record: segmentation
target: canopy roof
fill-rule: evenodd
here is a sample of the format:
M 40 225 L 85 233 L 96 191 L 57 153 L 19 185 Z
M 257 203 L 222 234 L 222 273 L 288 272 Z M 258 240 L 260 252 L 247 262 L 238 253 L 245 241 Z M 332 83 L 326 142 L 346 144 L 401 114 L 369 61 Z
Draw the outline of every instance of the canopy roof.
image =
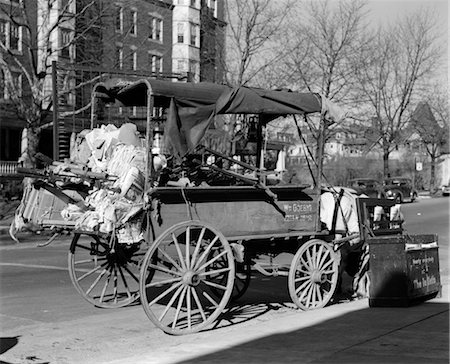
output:
M 125 106 L 147 106 L 148 90 L 153 98 L 154 106 L 169 108 L 165 130 L 165 135 L 177 154 L 183 155 L 197 146 L 215 116 L 221 114 L 257 114 L 261 116 L 261 121 L 265 123 L 277 117 L 292 114 L 305 114 L 321 112 L 324 117 L 332 121 L 339 121 L 343 116 L 342 112 L 328 100 L 318 94 L 268 90 L 245 87 L 232 88 L 224 85 L 203 82 L 197 83 L 186 83 L 166 81 L 151 79 L 143 79 L 133 82 L 129 82 L 121 80 L 111 80 L 106 83 L 99 84 L 94 88 L 98 96 L 110 102 L 117 100 Z

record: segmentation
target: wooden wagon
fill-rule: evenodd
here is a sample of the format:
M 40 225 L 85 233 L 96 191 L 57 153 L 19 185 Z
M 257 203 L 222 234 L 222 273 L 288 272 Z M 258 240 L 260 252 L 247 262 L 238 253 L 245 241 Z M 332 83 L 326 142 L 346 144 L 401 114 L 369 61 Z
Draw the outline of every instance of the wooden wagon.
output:
M 261 155 L 263 126 L 275 117 L 293 114 L 332 113 L 329 102 L 318 95 L 244 88 L 232 89 L 222 85 L 169 83 L 155 80 L 141 80 L 133 83 L 97 85 L 93 94 L 105 100 L 127 106 L 147 106 L 146 138 L 148 146 L 145 197 L 145 205 L 134 218 L 146 232 L 145 241 L 129 244 L 120 244 L 117 239 L 118 229 L 113 234 L 106 236 L 92 232 L 77 231 L 70 248 L 69 267 L 74 285 L 87 300 L 100 307 L 116 307 L 129 304 L 140 298 L 144 311 L 154 324 L 169 334 L 182 334 L 195 332 L 210 326 L 223 311 L 230 299 L 240 297 L 248 287 L 252 269 L 271 276 L 284 275 L 288 277 L 289 293 L 294 303 L 301 309 L 323 308 L 331 299 L 337 286 L 340 240 L 335 239 L 334 233 L 323 228 L 319 217 L 320 189 L 289 185 L 268 187 L 264 182 L 264 173 L 258 166 L 239 161 L 200 145 L 201 139 L 215 116 L 223 114 L 254 114 L 259 116 L 257 159 Z M 189 159 L 189 163 L 181 163 L 181 175 L 191 180 L 197 179 L 197 185 L 181 186 L 161 185 L 152 162 L 152 111 L 154 107 L 165 107 L 168 111 L 164 133 L 175 154 Z M 222 185 L 214 183 L 218 175 L 235 182 Z M 242 173 L 225 168 L 227 164 L 237 164 Z
M 240 297 L 247 290 L 253 269 L 268 276 L 287 276 L 289 292 L 293 302 L 303 310 L 321 308 L 328 304 L 334 295 L 338 282 L 341 246 L 351 239 L 365 239 L 368 233 L 374 235 L 373 208 L 377 204 L 389 209 L 393 202 L 377 201 L 369 212 L 366 205 L 356 203 L 360 219 L 360 233 L 348 236 L 348 232 L 325 228 L 320 218 L 320 172 L 314 188 L 292 185 L 266 186 L 264 172 L 261 168 L 262 130 L 267 123 L 280 116 L 318 114 L 324 119 L 338 119 L 334 104 L 317 94 L 262 90 L 243 87 L 234 89 L 222 85 L 177 83 L 146 79 L 133 82 L 116 82 L 95 85 L 92 104 L 117 103 L 121 106 L 146 108 L 145 145 L 146 149 L 144 194 L 140 200 L 129 205 L 130 212 L 109 234 L 96 231 L 75 230 L 68 257 L 69 271 L 74 286 L 85 299 L 98 307 L 111 308 L 128 305 L 139 300 L 149 319 L 166 333 L 178 335 L 200 331 L 210 326 L 224 310 L 230 300 Z M 201 145 L 201 141 L 216 116 L 225 114 L 250 114 L 258 116 L 256 147 L 256 164 L 246 163 Z M 153 143 L 159 130 L 164 126 L 164 138 L 181 162 L 161 170 L 155 169 L 156 152 Z M 157 125 L 152 115 L 156 107 L 166 110 L 164 125 Z M 401 229 L 392 229 L 394 223 L 388 221 L 384 230 L 377 226 L 383 234 L 402 234 Z M 92 128 L 98 123 L 94 106 Z

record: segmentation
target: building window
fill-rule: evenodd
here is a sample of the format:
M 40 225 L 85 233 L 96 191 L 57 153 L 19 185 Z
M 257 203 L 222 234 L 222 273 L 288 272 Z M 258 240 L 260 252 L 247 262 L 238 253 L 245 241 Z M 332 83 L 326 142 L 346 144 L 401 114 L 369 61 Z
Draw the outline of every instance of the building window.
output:
M 161 73 L 162 71 L 162 57 L 158 55 L 154 55 L 150 54 L 149 57 L 149 66 L 153 73 Z
M 190 26 L 190 43 L 192 46 L 196 46 L 197 44 L 197 36 L 199 28 L 199 26 L 195 24 L 191 23 Z
M 72 0 L 60 0 L 60 11 L 64 13 L 73 13 L 72 6 Z
M 162 19 L 153 17 L 149 17 L 149 39 L 155 40 L 161 42 L 163 41 L 163 36 L 162 32 L 163 28 L 163 23 Z
M 73 32 L 69 29 L 63 29 L 63 27 L 60 31 L 60 40 L 61 54 L 60 52 L 61 57 L 67 58 L 71 58 L 71 52 L 72 34 Z
M 122 46 L 116 46 L 115 55 L 115 66 L 119 68 L 120 69 L 122 69 L 123 65 L 123 50 Z
M 132 49 L 131 58 L 132 65 L 131 66 L 132 70 L 136 71 L 137 69 L 137 51 L 134 49 Z
M 7 23 L 4 19 L 0 19 L 0 42 L 1 42 L 6 46 L 7 46 L 6 42 L 7 36 Z
M 3 99 L 11 99 L 13 91 L 15 93 L 17 97 L 21 97 L 22 95 L 22 76 L 21 74 L 16 72 L 12 72 L 11 74 L 12 80 L 12 85 L 5 82 L 4 93 Z
M 10 37 L 9 41 L 10 41 L 9 47 L 12 51 L 13 50 L 21 51 L 21 28 L 18 26 L 14 24 L 10 23 Z
M 196 5 L 196 0 L 190 0 L 190 5 L 191 7 L 195 7 Z
M 137 11 L 135 10 L 131 10 L 131 15 L 132 25 L 130 30 L 130 34 L 136 36 L 137 34 Z
M 184 24 L 182 23 L 178 23 L 177 26 L 177 42 L 180 43 L 184 43 Z
M 216 0 L 208 0 L 208 7 L 210 10 L 212 15 L 217 18 L 217 9 Z
M 4 99 L 5 97 L 5 87 L 4 74 L 2 70 L 0 70 L 0 99 Z
M 177 71 L 180 72 L 186 72 L 185 65 L 186 64 L 185 60 L 178 60 L 177 63 Z
M 123 9 L 122 7 L 116 6 L 115 12 L 115 31 L 119 33 L 123 33 Z

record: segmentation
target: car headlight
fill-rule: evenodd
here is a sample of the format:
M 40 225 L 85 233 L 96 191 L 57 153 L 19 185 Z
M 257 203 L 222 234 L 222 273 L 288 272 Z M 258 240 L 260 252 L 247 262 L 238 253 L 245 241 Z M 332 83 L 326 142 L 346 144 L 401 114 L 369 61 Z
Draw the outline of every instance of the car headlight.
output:
M 393 194 L 393 192 L 389 190 L 390 191 L 386 191 L 386 195 L 388 196 L 392 196 Z

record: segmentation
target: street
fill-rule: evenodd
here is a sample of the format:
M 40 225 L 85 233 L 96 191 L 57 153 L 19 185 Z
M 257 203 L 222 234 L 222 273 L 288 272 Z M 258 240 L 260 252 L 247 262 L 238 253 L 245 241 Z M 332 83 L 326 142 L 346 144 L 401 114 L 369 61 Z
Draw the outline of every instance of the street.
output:
M 99 309 L 84 300 L 76 291 L 71 282 L 67 269 L 67 255 L 70 239 L 65 238 L 45 247 L 36 247 L 38 242 L 34 239 L 19 245 L 5 245 L 0 247 L 1 305 L 1 363 L 135 363 L 138 357 L 152 363 L 169 362 L 178 362 L 196 357 L 206 352 L 213 353 L 246 341 L 250 338 L 259 338 L 272 335 L 270 322 L 274 320 L 287 323 L 298 318 L 330 333 L 338 329 L 326 325 L 328 319 L 331 324 L 337 309 L 341 315 L 362 315 L 361 310 L 368 311 L 367 299 L 337 304 L 316 311 L 298 312 L 290 301 L 285 277 L 269 278 L 258 277 L 253 280 L 247 293 L 224 315 L 213 329 L 197 334 L 186 336 L 170 336 L 155 328 L 138 304 L 129 307 L 114 309 Z M 433 233 L 439 236 L 441 279 L 443 285 L 449 285 L 449 198 L 430 198 L 402 205 L 406 221 L 405 228 L 409 234 L 420 234 Z M 435 305 L 436 320 L 448 323 L 448 304 L 438 302 L 448 302 L 448 297 L 443 296 Z M 331 349 L 331 340 L 322 354 L 315 342 L 314 353 L 302 353 L 310 358 L 304 362 L 314 362 Z M 372 310 L 376 313 L 372 320 L 389 325 L 385 315 L 381 315 L 380 311 Z M 426 304 L 411 308 L 410 315 L 421 314 Z M 228 363 L 226 359 L 217 354 L 214 362 Z M 361 327 L 355 328 L 360 335 L 359 340 L 365 335 Z M 241 357 L 229 362 L 246 361 Z M 164 360 L 158 361 L 158 353 L 164 356 Z M 429 344 L 438 345 L 431 337 Z M 273 355 L 269 361 L 278 362 Z M 448 327 L 447 323 L 447 338 L 440 338 L 448 341 Z M 204 356 L 202 362 L 210 362 Z

